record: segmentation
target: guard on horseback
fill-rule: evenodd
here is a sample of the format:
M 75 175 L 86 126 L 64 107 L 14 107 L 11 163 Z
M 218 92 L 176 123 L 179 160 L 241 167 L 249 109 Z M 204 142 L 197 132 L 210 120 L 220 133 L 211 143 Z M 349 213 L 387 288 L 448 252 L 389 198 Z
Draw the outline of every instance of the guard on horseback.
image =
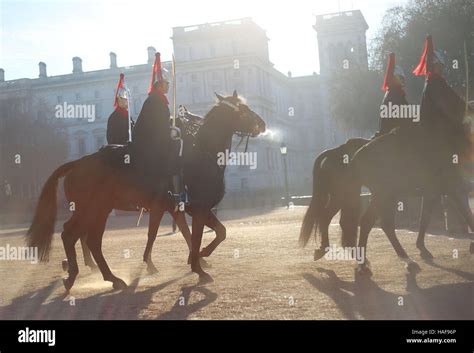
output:
M 420 113 L 420 125 L 426 131 L 438 132 L 436 136 L 443 134 L 449 137 L 445 142 L 440 138 L 433 141 L 426 141 L 425 155 L 435 166 L 440 173 L 450 173 L 452 180 L 458 180 L 455 190 L 450 190 L 451 196 L 462 200 L 463 204 L 469 209 L 468 195 L 470 187 L 467 181 L 463 179 L 462 174 L 458 165 L 463 165 L 469 159 L 471 151 L 470 131 L 471 125 L 468 115 L 473 110 L 466 103 L 449 85 L 443 75 L 444 69 L 446 64 L 445 57 L 442 51 L 434 49 L 432 38 L 429 34 L 425 41 L 425 47 L 419 63 L 412 73 L 417 76 L 425 75 L 425 83 L 422 97 Z M 443 143 L 448 143 L 447 148 L 441 147 Z M 448 219 L 450 212 L 448 208 Z
M 162 67 L 160 53 L 156 53 L 148 95 L 136 122 L 133 132 L 133 146 L 136 166 L 146 189 L 160 195 L 168 193 L 172 196 L 176 210 L 187 198 L 181 175 L 181 168 L 179 157 L 180 144 L 179 142 L 180 132 L 178 128 L 170 126 L 170 117 L 169 102 L 166 96 L 169 90 L 170 80 L 168 71 Z
M 121 72 L 115 93 L 114 106 L 114 110 L 108 119 L 107 128 L 107 143 L 110 145 L 124 145 L 131 140 L 131 130 L 133 126 L 133 123 L 130 119 L 128 108 L 129 104 L 129 94 L 124 82 L 124 74 Z
M 386 92 L 382 102 L 382 106 L 396 105 L 400 108 L 405 105 L 409 105 L 406 99 L 405 86 L 405 75 L 403 69 L 399 66 L 395 64 L 395 53 L 390 53 L 383 83 L 382 90 Z M 377 135 L 388 133 L 394 129 L 399 128 L 404 130 L 412 127 L 413 122 L 409 119 L 399 118 L 384 118 L 380 117 L 379 126 L 379 131 Z

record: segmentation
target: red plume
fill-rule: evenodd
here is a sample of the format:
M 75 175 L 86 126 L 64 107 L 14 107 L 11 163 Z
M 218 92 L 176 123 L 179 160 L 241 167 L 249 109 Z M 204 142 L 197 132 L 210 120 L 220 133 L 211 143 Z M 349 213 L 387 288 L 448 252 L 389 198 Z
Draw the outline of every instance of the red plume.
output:
M 389 54 L 388 64 L 386 69 L 385 76 L 382 88 L 383 91 L 388 91 L 393 86 L 394 82 L 394 76 L 395 60 L 395 56 L 394 52 Z
M 425 75 L 426 76 L 431 74 L 432 70 L 432 62 L 434 50 L 433 45 L 431 34 L 426 37 L 424 50 L 419 63 L 417 67 L 414 69 L 413 74 L 417 76 Z
M 159 52 L 158 51 L 155 55 L 155 61 L 153 67 L 152 75 L 148 93 L 150 94 L 154 89 L 154 86 L 155 82 L 159 82 L 158 83 L 162 81 L 162 71 L 161 56 Z
M 124 89 L 124 75 L 122 72 L 120 75 L 119 81 L 116 88 L 115 92 L 114 105 L 114 109 L 117 109 L 118 105 L 118 94 L 121 89 Z

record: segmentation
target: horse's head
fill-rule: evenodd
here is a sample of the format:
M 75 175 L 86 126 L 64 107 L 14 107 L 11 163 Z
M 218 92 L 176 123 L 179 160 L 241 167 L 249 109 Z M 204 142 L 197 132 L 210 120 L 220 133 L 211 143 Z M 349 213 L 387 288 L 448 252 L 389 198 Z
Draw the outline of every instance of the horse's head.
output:
M 231 96 L 224 97 L 216 93 L 217 99 L 218 97 L 217 108 L 226 110 L 227 114 L 221 114 L 229 119 L 229 124 L 233 133 L 243 136 L 248 136 L 255 137 L 266 130 L 266 125 L 262 118 L 257 113 L 250 109 L 241 97 L 240 98 L 235 90 Z

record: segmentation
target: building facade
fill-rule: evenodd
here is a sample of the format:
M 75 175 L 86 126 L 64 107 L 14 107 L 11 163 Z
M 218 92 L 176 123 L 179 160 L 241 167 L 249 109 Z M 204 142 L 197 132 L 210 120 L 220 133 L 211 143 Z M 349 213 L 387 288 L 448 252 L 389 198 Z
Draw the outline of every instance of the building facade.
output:
M 350 53 L 357 64 L 366 69 L 367 65 L 367 51 L 365 41 L 366 24 L 360 11 L 353 11 L 351 15 L 344 13 L 337 15 L 317 16 L 314 28 L 317 32 L 321 67 L 321 74 L 297 77 L 277 71 L 270 60 L 267 33 L 250 18 L 173 28 L 173 41 L 176 69 L 177 104 L 184 104 L 192 113 L 205 115 L 215 103 L 214 91 L 223 94 L 231 94 L 235 88 L 247 101 L 248 105 L 264 119 L 270 132 L 249 141 L 249 152 L 257 152 L 257 168 L 229 166 L 226 172 L 226 188 L 229 193 L 236 192 L 266 190 L 275 194 L 284 191 L 284 167 L 280 148 L 283 143 L 288 149 L 287 161 L 290 194 L 311 193 L 312 167 L 316 155 L 326 148 L 334 146 L 341 138 L 331 121 L 328 111 L 324 80 L 335 68 L 336 58 L 344 57 L 343 53 Z M 106 143 L 106 133 L 107 119 L 113 109 L 114 91 L 120 73 L 124 72 L 127 85 L 131 91 L 130 113 L 136 119 L 146 97 L 156 48 L 148 47 L 146 55 L 146 63 L 127 67 L 119 67 L 115 53 L 110 53 L 110 68 L 86 72 L 82 71 L 82 59 L 77 57 L 72 60 L 72 73 L 58 76 L 48 76 L 46 63 L 40 62 L 38 78 L 4 81 L 4 71 L 0 70 L 0 101 L 26 93 L 32 95 L 44 108 L 42 113 L 67 140 L 67 159 L 72 160 L 94 152 Z M 95 119 L 59 119 L 54 115 L 58 105 L 92 105 L 95 110 Z M 170 69 L 171 63 L 165 61 L 164 66 Z M 170 103 L 174 99 L 169 92 Z M 233 148 L 239 143 L 236 138 Z

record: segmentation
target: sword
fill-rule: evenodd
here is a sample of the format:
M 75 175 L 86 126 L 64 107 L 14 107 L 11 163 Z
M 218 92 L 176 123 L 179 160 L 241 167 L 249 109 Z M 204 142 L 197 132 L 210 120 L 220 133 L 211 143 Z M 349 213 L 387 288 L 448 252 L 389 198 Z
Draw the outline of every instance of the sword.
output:
M 464 42 L 464 51 L 465 71 L 466 77 L 465 81 L 466 87 L 465 107 L 465 112 L 467 116 L 467 114 L 469 110 L 469 65 L 468 60 L 467 45 L 465 40 Z
M 176 75 L 175 66 L 176 66 L 175 62 L 174 53 L 172 56 L 172 69 L 173 89 L 173 107 L 172 126 L 175 127 L 176 125 Z
M 143 215 L 143 213 L 145 209 L 142 207 L 140 211 L 140 212 L 137 222 L 136 227 L 139 227 L 140 222 Z

